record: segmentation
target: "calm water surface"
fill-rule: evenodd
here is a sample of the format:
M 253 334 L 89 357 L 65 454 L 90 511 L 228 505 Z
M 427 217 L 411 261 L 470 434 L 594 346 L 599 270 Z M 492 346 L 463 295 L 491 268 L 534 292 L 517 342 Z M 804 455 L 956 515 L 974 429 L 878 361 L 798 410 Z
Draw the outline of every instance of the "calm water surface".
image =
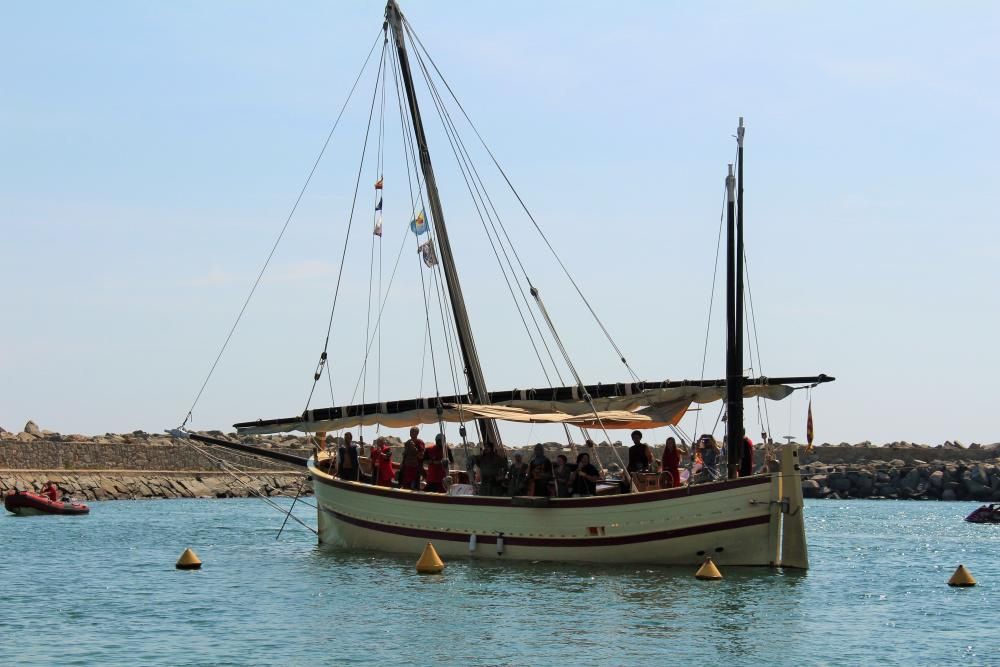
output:
M 0 517 L 0 540 L 6 553 L 0 568 L 0 665 L 303 665 L 307 664 L 556 665 L 767 664 L 1000 665 L 1000 526 L 966 524 L 961 520 L 976 504 L 891 501 L 806 501 L 812 570 L 807 575 L 729 568 L 722 582 L 698 582 L 692 568 L 604 567 L 452 561 L 442 576 L 417 576 L 411 558 L 319 551 L 310 532 L 290 523 L 278 542 L 274 539 L 283 516 L 256 499 L 221 500 L 122 501 L 94 503 L 88 517 Z M 959 562 L 966 564 L 981 584 L 973 589 L 951 589 L 944 584 Z M 175 571 L 176 557 L 190 545 L 206 563 L 200 572 Z M 300 515 L 313 525 L 316 518 L 300 505 Z

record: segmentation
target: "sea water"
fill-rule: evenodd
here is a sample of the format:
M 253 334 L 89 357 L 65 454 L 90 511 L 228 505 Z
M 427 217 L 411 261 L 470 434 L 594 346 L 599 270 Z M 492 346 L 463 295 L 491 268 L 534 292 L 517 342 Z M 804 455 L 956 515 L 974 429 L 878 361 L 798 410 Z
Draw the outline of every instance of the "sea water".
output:
M 442 575 L 417 575 L 413 557 L 319 550 L 312 533 L 290 521 L 276 540 L 283 516 L 258 499 L 97 502 L 87 517 L 0 517 L 0 665 L 645 665 L 699 664 L 828 665 L 1000 665 L 1000 525 L 974 525 L 961 520 L 976 504 L 902 501 L 807 501 L 811 569 L 806 574 L 765 569 L 723 568 L 724 581 L 695 581 L 694 567 L 602 566 L 452 560 Z M 980 584 L 964 590 L 945 585 L 959 562 L 969 568 Z M 194 549 L 205 563 L 201 571 L 177 571 L 173 564 L 186 546 Z M 314 526 L 314 511 L 299 504 L 295 513 Z

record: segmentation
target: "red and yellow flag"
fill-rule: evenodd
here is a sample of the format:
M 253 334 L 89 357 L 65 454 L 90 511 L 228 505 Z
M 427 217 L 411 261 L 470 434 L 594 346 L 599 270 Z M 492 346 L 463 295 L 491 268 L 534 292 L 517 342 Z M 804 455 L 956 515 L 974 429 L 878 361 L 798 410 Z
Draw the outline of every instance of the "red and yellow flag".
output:
M 374 186 L 376 190 L 382 190 L 383 188 L 383 178 L 380 177 L 376 182 Z

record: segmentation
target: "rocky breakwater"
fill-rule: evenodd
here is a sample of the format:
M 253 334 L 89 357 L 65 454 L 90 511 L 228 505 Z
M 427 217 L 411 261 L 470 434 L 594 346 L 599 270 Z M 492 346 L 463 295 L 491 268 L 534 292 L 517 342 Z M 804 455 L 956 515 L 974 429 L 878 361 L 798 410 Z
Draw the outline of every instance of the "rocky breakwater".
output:
M 21 432 L 11 433 L 0 427 L 0 495 L 15 490 L 39 491 L 50 479 L 76 500 L 90 500 L 199 497 L 203 498 L 292 495 L 312 491 L 303 469 L 218 447 L 199 445 L 193 447 L 190 441 L 137 431 L 126 434 L 107 433 L 101 436 L 67 435 L 41 429 L 30 420 Z M 275 449 L 305 457 L 311 453 L 309 439 L 290 436 L 276 436 L 271 438 L 253 438 L 251 444 L 267 449 Z M 209 434 L 220 436 L 225 435 L 216 431 Z
M 849 498 L 1000 501 L 1000 444 L 971 447 L 962 456 L 962 445 L 950 442 L 936 448 L 915 446 L 901 447 L 896 442 L 884 447 L 870 447 L 865 456 L 849 463 L 837 458 L 835 462 L 825 462 L 813 454 L 804 455 L 802 469 L 804 495 L 809 498 L 845 499 Z M 903 449 L 907 450 L 907 456 L 897 456 Z

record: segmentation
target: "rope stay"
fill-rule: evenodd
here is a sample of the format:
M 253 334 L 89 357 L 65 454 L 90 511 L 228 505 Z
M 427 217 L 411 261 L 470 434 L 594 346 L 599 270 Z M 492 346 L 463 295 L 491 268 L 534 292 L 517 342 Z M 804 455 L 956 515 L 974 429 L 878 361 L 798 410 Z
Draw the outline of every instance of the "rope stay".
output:
M 465 119 L 487 153 L 536 230 L 568 279 L 612 347 L 618 355 L 621 362 L 629 372 L 634 381 L 639 381 L 639 377 L 628 363 L 623 353 L 583 292 L 560 256 L 553 246 L 516 188 L 462 105 L 456 95 L 415 31 L 407 18 L 403 16 L 403 24 L 413 43 L 418 47 L 415 51 L 419 61 L 421 52 L 427 59 Z
M 724 226 L 727 198 L 727 192 L 724 186 L 720 213 L 712 281 L 710 291 L 710 298 L 707 315 L 706 327 L 700 375 L 700 380 L 704 380 L 713 312 L 714 312 L 714 299 L 716 292 L 722 237 Z M 698 428 L 700 421 L 700 410 L 696 415 L 694 429 L 694 436 L 698 437 Z M 692 461 L 695 456 L 692 451 Z M 714 426 L 712 432 L 716 431 Z
M 515 293 L 514 284 L 524 303 L 560 383 L 564 383 L 562 374 L 530 304 L 526 293 L 535 287 L 506 229 L 478 171 L 437 87 L 420 51 L 415 49 L 416 58 L 425 82 L 434 103 L 457 164 L 508 289 L 546 380 L 551 384 L 550 376 Z M 575 453 L 576 445 L 568 427 L 564 423 L 563 427 L 567 440 Z M 525 289 L 511 259 L 513 255 L 529 288 Z M 585 429 L 581 429 L 585 438 L 589 440 L 589 435 Z M 411 32 L 411 44 L 414 37 Z
M 313 383 L 306 401 L 305 412 L 309 409 L 316 386 L 325 368 L 329 375 L 331 371 L 327 364 L 329 343 L 331 337 L 335 311 L 339 296 L 348 245 L 353 225 L 361 177 L 367 153 L 368 142 L 370 137 L 371 125 L 378 89 L 378 83 L 383 71 L 385 61 L 386 43 L 383 41 L 383 47 L 368 117 L 361 158 L 357 173 L 350 212 L 342 250 L 338 272 L 323 349 L 313 377 Z
M 385 122 L 385 90 L 386 78 L 384 70 L 381 75 L 380 105 L 378 139 L 376 158 L 372 218 L 373 230 L 370 241 L 370 248 L 368 295 L 366 310 L 366 323 L 362 369 L 362 388 L 361 392 L 362 402 L 366 402 L 368 371 L 368 342 L 372 321 L 372 293 L 374 280 L 375 258 L 375 247 L 377 242 L 379 250 L 378 294 L 376 298 L 376 304 L 381 303 L 382 253 L 382 238 L 381 219 L 383 207 L 384 144 Z M 380 384 L 381 368 L 381 331 L 378 332 L 379 347 L 376 355 L 377 361 L 377 383 Z M 359 441 L 364 443 L 363 426 L 359 426 Z M 385 31 L 384 49 L 389 37 Z M 376 402 L 380 402 L 380 391 L 377 391 Z M 380 424 L 376 424 L 376 435 L 380 430 Z
M 314 175 L 330 143 L 344 113 L 370 61 L 378 42 L 378 35 L 371 47 L 333 124 L 286 218 L 284 223 L 252 285 L 250 290 L 209 371 L 179 428 L 182 431 L 193 417 L 193 412 L 228 346 L 276 251 L 311 182 Z
M 550 385 L 552 381 L 527 322 L 510 280 L 513 279 L 527 311 L 533 322 L 560 384 L 564 383 L 561 373 L 527 298 L 527 292 L 523 286 L 510 258 L 513 253 L 530 287 L 531 283 L 526 270 L 509 237 L 496 209 L 448 111 L 419 52 L 415 52 L 417 60 L 452 150 L 481 223 L 521 321 L 546 380 Z M 506 246 L 497 229 L 498 223 L 507 241 Z
M 207 459 L 218 465 L 220 469 L 227 473 L 238 483 L 245 488 L 253 495 L 259 498 L 274 509 L 286 516 L 285 521 L 290 518 L 313 533 L 318 535 L 318 531 L 291 513 L 291 509 L 286 510 L 272 500 L 246 481 L 242 480 L 237 473 L 248 474 L 236 466 L 225 460 L 194 444 L 188 439 L 184 439 L 185 443 Z M 315 508 L 316 506 L 304 501 L 299 501 L 306 505 Z M 278 533 L 279 537 L 284 526 L 284 521 Z

